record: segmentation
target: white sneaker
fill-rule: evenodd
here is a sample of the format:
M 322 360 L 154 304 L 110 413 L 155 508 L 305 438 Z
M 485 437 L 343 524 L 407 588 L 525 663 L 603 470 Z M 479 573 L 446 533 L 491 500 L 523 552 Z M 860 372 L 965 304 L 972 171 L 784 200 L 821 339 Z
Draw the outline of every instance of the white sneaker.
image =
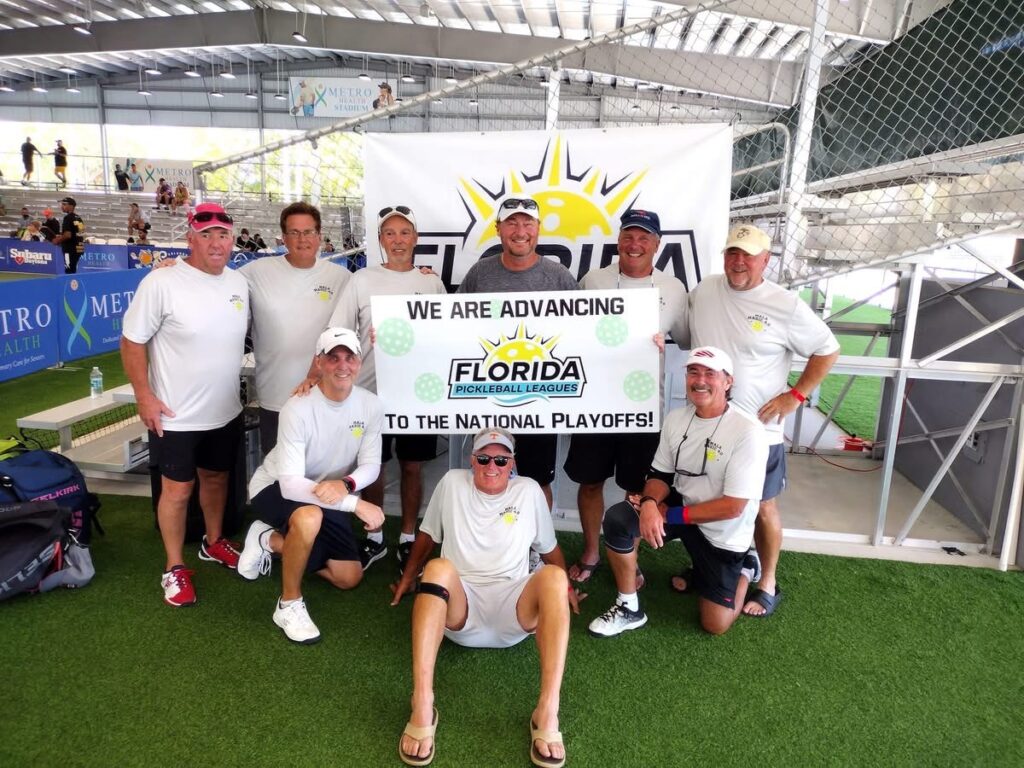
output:
M 252 523 L 246 535 L 243 548 L 239 555 L 236 571 L 247 580 L 255 580 L 259 577 L 267 575 L 271 572 L 272 563 L 271 558 L 271 552 L 268 546 L 263 543 L 264 534 L 274 530 L 273 527 L 261 521 L 257 520 Z
M 641 610 L 633 611 L 621 602 L 616 602 L 608 611 L 594 619 L 588 626 L 588 632 L 592 635 L 600 637 L 610 637 L 618 635 L 625 631 L 642 627 L 647 621 L 647 615 Z
M 303 599 L 299 598 L 285 606 L 278 600 L 273 617 L 274 622 L 282 629 L 287 637 L 294 642 L 302 644 L 312 644 L 320 641 L 320 632 L 309 616 Z

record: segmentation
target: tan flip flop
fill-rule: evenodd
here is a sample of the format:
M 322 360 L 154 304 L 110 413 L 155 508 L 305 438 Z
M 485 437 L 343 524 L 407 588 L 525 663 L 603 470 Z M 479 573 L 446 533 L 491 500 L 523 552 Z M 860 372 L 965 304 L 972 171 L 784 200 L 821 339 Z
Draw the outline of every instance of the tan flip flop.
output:
M 407 722 L 402 735 L 420 741 L 426 738 L 434 738 L 438 720 L 438 714 L 436 706 L 433 711 L 433 723 L 428 726 L 415 726 Z M 430 752 L 427 756 L 423 757 L 408 754 L 403 750 L 400 737 L 398 749 L 400 759 L 406 764 L 412 766 L 425 766 L 430 764 L 434 757 L 436 750 L 436 738 L 432 744 Z
M 535 741 L 539 740 L 549 744 L 556 743 L 560 743 L 564 744 L 562 735 L 560 731 L 548 731 L 537 728 L 531 718 L 530 725 L 531 738 L 530 747 L 530 757 L 533 764 L 542 768 L 562 768 L 566 762 L 565 757 L 560 758 L 546 757 L 540 754 L 536 747 Z

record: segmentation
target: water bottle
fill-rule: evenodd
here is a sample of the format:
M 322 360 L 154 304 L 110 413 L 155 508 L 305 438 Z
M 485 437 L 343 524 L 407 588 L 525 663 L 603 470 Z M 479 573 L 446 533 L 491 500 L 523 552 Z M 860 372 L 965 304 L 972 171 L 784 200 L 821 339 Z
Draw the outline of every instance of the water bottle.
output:
M 103 382 L 103 375 L 98 367 L 93 367 L 90 376 L 90 397 L 95 399 L 101 397 L 104 391 Z

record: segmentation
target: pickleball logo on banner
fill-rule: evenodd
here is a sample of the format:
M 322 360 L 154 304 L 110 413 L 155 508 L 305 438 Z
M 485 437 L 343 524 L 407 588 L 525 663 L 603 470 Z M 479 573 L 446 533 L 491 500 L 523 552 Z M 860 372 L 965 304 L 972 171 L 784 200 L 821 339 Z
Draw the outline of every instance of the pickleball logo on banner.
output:
M 572 243 L 586 243 L 596 238 L 600 240 L 614 237 L 619 227 L 618 217 L 636 201 L 647 169 L 637 170 L 617 179 L 611 179 L 594 164 L 581 163 L 582 167 L 574 167 L 568 143 L 559 135 L 546 146 L 538 168 L 534 170 L 511 170 L 495 191 L 480 180 L 460 179 L 462 201 L 472 218 L 467 240 L 476 234 L 475 248 L 480 249 L 497 239 L 494 223 L 497 217 L 497 204 L 504 196 L 527 195 L 537 200 L 540 210 L 540 240 L 544 242 L 554 240 Z
M 449 400 L 489 398 L 501 406 L 518 406 L 535 401 L 556 398 L 581 398 L 586 379 L 581 357 L 558 358 L 554 353 L 559 337 L 542 338 L 538 335 L 531 335 L 524 324 L 520 324 L 511 336 L 501 335 L 498 340 L 479 339 L 484 355 L 479 358 L 452 359 L 449 376 Z
M 76 339 L 81 338 L 87 349 L 92 349 L 92 338 L 85 327 L 85 323 L 88 311 L 88 294 L 83 285 L 76 279 L 72 279 L 67 282 L 63 299 L 63 307 L 66 315 L 71 324 L 71 328 L 66 343 L 67 353 L 71 354 Z

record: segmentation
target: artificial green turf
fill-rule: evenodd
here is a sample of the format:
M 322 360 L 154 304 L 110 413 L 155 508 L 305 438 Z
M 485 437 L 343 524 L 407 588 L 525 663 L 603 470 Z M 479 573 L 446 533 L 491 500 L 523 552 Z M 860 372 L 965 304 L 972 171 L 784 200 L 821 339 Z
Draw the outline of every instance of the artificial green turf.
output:
M 666 552 L 640 555 L 649 584 L 640 595 L 651 620 L 646 627 L 617 638 L 596 640 L 585 633 L 585 623 L 610 605 L 614 592 L 607 569 L 601 571 L 572 628 L 561 716 L 571 766 L 770 765 L 1018 766 L 1024 763 L 1024 583 L 1021 574 L 783 553 L 780 574 L 786 597 L 774 618 L 740 620 L 727 635 L 713 639 L 697 630 L 695 600 L 670 593 L 666 581 L 683 559 L 677 542 Z M 307 648 L 290 644 L 271 621 L 279 573 L 252 584 L 219 567 L 196 562 L 199 604 L 190 609 L 163 606 L 158 582 L 163 558 L 148 499 L 106 496 L 101 515 L 108 534 L 93 541 L 98 576 L 86 589 L 21 598 L 0 604 L 0 645 L 3 649 L 4 703 L 0 764 L 6 766 L 377 766 L 400 765 L 396 753 L 410 691 L 410 600 L 389 608 L 390 559 L 375 565 L 357 590 L 343 594 L 314 579 L 305 584 L 305 597 L 324 640 Z M 511 650 L 466 650 L 445 642 L 439 656 L 436 690 L 439 721 L 436 766 L 528 766 L 528 720 L 537 689 L 536 650 L 529 639 Z M 579 535 L 559 535 L 570 558 L 579 552 Z

